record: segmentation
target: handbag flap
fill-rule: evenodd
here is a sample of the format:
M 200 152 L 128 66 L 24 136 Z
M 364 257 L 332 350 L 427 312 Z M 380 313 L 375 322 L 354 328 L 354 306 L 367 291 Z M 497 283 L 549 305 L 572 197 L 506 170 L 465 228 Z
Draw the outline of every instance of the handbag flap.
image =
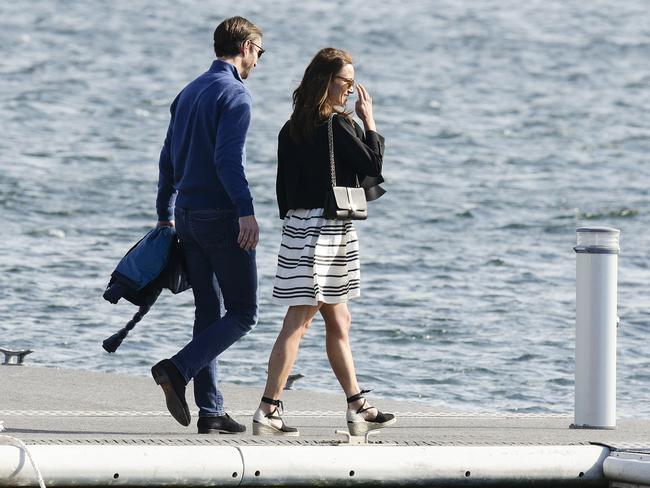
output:
M 367 203 L 365 197 L 365 193 L 362 188 L 344 187 L 337 186 L 332 188 L 337 207 L 341 209 L 352 211 L 363 211 L 367 210 Z

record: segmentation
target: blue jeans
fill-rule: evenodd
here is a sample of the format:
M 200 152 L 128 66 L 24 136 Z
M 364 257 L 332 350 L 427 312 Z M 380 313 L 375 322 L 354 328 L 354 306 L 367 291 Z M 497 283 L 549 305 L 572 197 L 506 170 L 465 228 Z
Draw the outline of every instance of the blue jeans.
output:
M 200 417 L 224 415 L 223 396 L 218 387 L 217 368 L 217 357 L 256 325 L 258 309 L 257 296 L 257 276 L 255 252 L 242 250 L 236 242 L 239 231 L 238 219 L 234 211 L 213 209 L 195 210 L 175 208 L 176 228 L 182 245 L 186 268 L 195 299 L 195 317 L 192 340 L 171 359 L 186 380 L 194 379 L 194 394 Z M 221 317 L 221 299 L 226 313 Z

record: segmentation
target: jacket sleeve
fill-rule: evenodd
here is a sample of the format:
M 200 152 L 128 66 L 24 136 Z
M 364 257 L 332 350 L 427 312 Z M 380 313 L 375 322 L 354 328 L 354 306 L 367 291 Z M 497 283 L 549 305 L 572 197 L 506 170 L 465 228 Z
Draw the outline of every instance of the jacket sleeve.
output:
M 176 107 L 180 93 L 172 103 L 170 109 L 171 117 L 163 147 L 160 154 L 159 163 L 159 169 L 158 190 L 156 202 L 156 210 L 159 221 L 169 221 L 173 220 L 174 201 L 176 190 L 174 186 L 174 175 L 173 164 L 171 156 L 171 143 L 173 131 L 174 118 Z
M 341 158 L 348 164 L 349 164 L 360 174 L 370 176 L 379 176 L 382 170 L 384 147 L 384 139 L 381 135 L 374 131 L 367 131 L 364 138 L 359 136 L 354 125 L 342 116 L 335 116 L 333 122 L 333 130 L 335 157 L 337 161 Z
M 250 95 L 244 90 L 227 97 L 223 102 L 222 109 L 218 124 L 214 157 L 214 162 L 218 176 L 225 190 L 235 206 L 239 217 L 253 215 L 254 211 L 252 198 L 245 174 L 246 157 L 245 152 L 245 141 L 251 118 L 251 107 L 252 103 Z

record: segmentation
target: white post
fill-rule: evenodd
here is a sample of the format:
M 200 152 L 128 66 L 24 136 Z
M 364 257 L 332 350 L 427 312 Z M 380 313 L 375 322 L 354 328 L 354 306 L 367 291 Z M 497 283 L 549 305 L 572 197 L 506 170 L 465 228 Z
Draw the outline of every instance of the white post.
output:
M 617 316 L 617 274 L 620 230 L 606 227 L 583 227 L 577 229 L 577 246 L 573 249 L 577 252 L 576 275 L 576 322 L 575 355 L 575 414 L 573 428 L 587 428 L 616 429 L 616 340 Z

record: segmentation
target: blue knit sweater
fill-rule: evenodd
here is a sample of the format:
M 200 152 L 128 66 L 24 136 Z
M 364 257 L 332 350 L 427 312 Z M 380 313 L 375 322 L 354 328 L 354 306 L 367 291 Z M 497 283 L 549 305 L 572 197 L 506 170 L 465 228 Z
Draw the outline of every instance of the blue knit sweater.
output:
M 173 220 L 174 205 L 190 209 L 233 209 L 240 217 L 254 214 L 252 198 L 245 175 L 245 141 L 251 118 L 251 96 L 234 66 L 220 60 L 215 60 L 209 70 L 187 85 L 174 100 L 170 108 L 171 119 L 159 162 L 159 177 L 156 207 L 159 221 Z

